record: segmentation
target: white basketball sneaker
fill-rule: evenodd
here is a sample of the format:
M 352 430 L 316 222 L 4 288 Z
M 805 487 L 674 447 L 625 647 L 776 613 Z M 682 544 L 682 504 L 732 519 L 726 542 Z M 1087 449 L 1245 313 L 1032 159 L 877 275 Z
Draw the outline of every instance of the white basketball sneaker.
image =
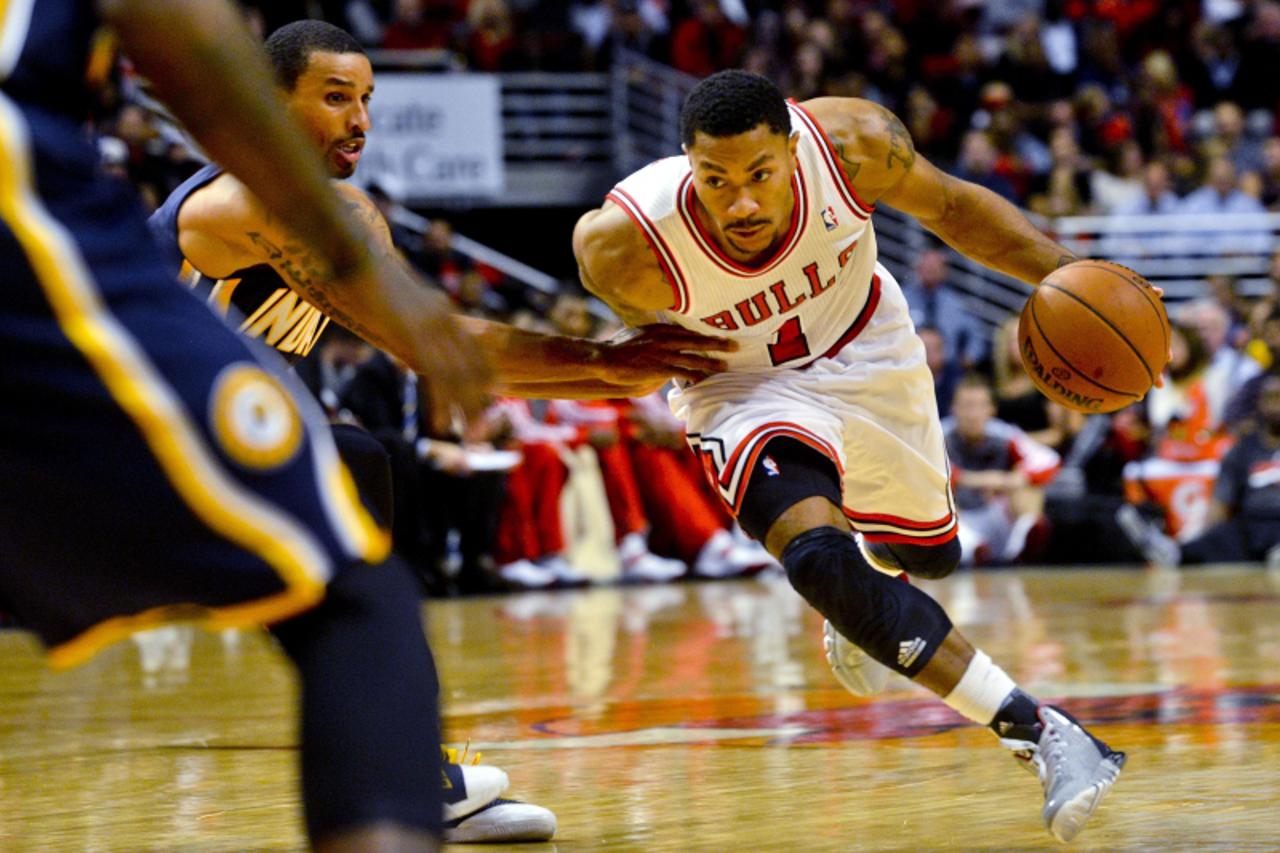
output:
M 442 747 L 443 757 L 445 842 L 453 843 L 541 842 L 551 840 L 557 828 L 556 817 L 550 810 L 537 805 L 501 798 L 509 784 L 509 778 L 502 769 L 477 763 L 480 757 L 478 752 L 469 763 L 465 751 L 460 755 L 458 750 Z
M 447 843 L 493 843 L 544 842 L 552 839 L 558 827 L 554 812 L 540 806 L 513 800 L 499 798 L 466 817 L 446 823 L 444 839 Z
M 872 658 L 863 650 L 841 635 L 827 620 L 823 622 L 823 645 L 827 660 L 837 680 L 851 693 L 858 696 L 872 696 L 884 690 L 892 672 L 888 667 Z

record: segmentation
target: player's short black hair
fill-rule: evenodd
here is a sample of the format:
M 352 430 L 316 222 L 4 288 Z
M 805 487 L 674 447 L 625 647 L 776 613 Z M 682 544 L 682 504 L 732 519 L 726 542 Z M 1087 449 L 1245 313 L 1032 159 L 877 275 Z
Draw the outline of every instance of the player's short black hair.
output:
M 681 140 L 687 146 L 692 144 L 696 134 L 700 132 L 713 137 L 725 137 L 747 132 L 763 123 L 773 132 L 789 136 L 791 128 L 790 117 L 785 98 L 773 82 L 763 76 L 740 70 L 724 70 L 705 78 L 690 92 L 683 105 L 680 122 Z
M 266 41 L 264 46 L 274 70 L 277 83 L 287 91 L 293 91 L 298 79 L 308 66 L 312 52 L 351 53 L 365 54 L 364 48 L 352 35 L 333 25 L 323 21 L 307 19 L 293 22 L 274 31 Z

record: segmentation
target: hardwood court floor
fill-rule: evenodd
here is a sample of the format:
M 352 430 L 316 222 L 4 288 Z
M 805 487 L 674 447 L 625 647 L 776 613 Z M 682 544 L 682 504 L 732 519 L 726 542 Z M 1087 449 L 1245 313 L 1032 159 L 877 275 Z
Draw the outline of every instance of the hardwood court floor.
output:
M 447 731 L 511 773 L 515 795 L 554 808 L 561 824 L 556 841 L 526 851 L 802 851 L 1056 848 L 1039 821 L 1040 787 L 981 729 L 968 725 L 929 695 L 898 678 L 875 700 L 851 698 L 831 679 L 821 655 L 818 618 L 778 579 L 432 602 L 428 608 L 432 640 L 443 675 Z M 1177 573 L 1083 570 L 966 573 L 929 586 L 971 638 L 1036 695 L 1060 700 L 1131 759 L 1115 790 L 1071 849 L 1109 850 L 1280 850 L 1280 577 L 1258 568 L 1225 568 Z M 259 634 L 209 635 L 171 628 L 142 642 L 122 643 L 79 670 L 50 674 L 26 635 L 0 631 L 0 851 L 291 850 L 302 847 L 293 782 L 292 679 Z

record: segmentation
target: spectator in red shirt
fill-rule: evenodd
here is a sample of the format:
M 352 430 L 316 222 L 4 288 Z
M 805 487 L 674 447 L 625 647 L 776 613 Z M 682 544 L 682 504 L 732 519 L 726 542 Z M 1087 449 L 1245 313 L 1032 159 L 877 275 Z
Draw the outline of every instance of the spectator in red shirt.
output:
M 389 49 L 434 49 L 452 47 L 454 30 L 463 16 L 456 0 L 396 0 L 393 16 L 386 29 L 383 40 L 383 47 Z
M 719 70 L 736 65 L 746 41 L 746 32 L 727 18 L 722 11 L 717 0 L 697 0 L 693 5 L 694 14 L 677 25 L 673 33 L 671 48 L 671 64 L 678 69 L 699 77 L 707 76 Z

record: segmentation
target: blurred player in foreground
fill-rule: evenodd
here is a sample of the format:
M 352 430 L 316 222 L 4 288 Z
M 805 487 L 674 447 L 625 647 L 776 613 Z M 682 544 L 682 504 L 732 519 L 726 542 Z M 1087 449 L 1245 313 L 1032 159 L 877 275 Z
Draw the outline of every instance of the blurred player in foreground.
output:
M 435 397 L 470 413 L 483 407 L 490 373 L 474 341 L 455 324 L 443 301 L 410 311 L 400 295 L 417 286 L 335 195 L 300 131 L 285 118 L 263 57 L 224 0 L 101 0 L 13 0 L 0 7 L 0 245 L 5 273 L 0 322 L 0 599 L 51 648 L 52 663 L 71 666 L 122 634 L 180 616 L 217 626 L 269 624 L 301 677 L 302 792 L 308 833 L 317 850 L 428 850 L 437 848 L 441 829 L 441 775 L 435 669 L 423 634 L 413 576 L 388 553 L 388 540 L 360 505 L 321 415 L 275 357 L 230 330 L 198 299 L 175 285 L 148 232 L 137 200 L 123 183 L 99 177 L 96 154 L 82 123 L 89 101 L 83 77 L 92 38 L 103 22 L 113 26 L 129 55 L 210 154 L 239 176 L 290 234 L 307 235 L 295 258 L 300 279 L 341 282 L 343 316 L 379 317 L 382 341 L 425 369 Z

